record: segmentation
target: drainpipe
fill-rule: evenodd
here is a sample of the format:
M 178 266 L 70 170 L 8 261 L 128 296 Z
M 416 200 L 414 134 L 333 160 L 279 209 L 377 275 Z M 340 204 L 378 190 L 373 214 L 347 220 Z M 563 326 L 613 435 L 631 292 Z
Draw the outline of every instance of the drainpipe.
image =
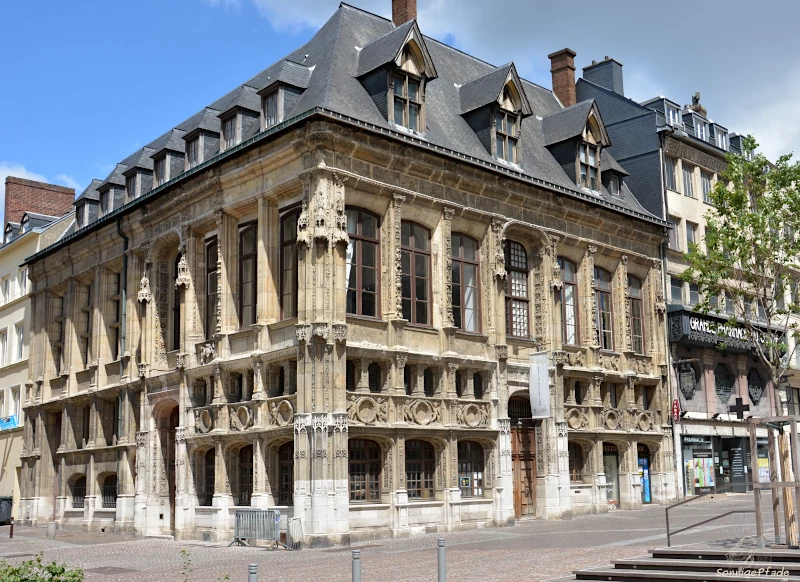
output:
M 124 377 L 124 363 L 123 359 L 126 351 L 126 321 L 127 299 L 127 279 L 128 257 L 127 253 L 129 244 L 129 238 L 122 232 L 121 223 L 121 218 L 117 218 L 117 233 L 123 240 L 123 261 L 120 279 L 121 310 L 120 319 L 120 378 Z

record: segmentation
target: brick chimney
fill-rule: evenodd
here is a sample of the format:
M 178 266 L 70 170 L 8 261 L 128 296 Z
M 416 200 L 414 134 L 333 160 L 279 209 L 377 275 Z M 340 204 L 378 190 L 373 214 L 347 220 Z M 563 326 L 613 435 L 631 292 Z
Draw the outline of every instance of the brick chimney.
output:
M 4 230 L 8 222 L 19 222 L 26 211 L 51 216 L 62 216 L 73 210 L 73 204 L 75 197 L 75 190 L 71 188 L 9 176 L 5 180 Z
M 551 70 L 553 91 L 564 106 L 568 107 L 576 103 L 575 71 L 574 58 L 576 54 L 573 50 L 566 48 L 559 51 L 549 54 L 548 57 L 551 61 Z
M 417 0 L 392 0 L 392 20 L 395 26 L 399 26 L 411 20 L 415 20 L 417 17 Z

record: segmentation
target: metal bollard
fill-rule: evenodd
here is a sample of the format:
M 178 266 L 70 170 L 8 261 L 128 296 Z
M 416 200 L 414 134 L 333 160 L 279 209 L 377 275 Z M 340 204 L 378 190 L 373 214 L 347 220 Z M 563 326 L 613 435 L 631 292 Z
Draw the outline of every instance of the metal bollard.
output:
M 361 582 L 361 550 L 352 550 L 352 582 Z
M 14 517 L 11 517 L 10 524 L 10 534 L 9 538 L 12 539 L 13 539 L 14 529 Z
M 446 582 L 446 567 L 445 544 L 445 538 L 438 538 L 438 582 Z
M 258 564 L 248 564 L 248 582 L 258 582 Z

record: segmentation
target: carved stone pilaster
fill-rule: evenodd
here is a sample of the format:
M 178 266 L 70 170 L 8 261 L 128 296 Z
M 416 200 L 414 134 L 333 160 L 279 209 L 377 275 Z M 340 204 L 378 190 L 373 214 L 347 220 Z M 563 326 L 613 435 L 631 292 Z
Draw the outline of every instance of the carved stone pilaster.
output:
M 494 219 L 491 224 L 494 240 L 494 276 L 499 279 L 503 280 L 507 277 L 507 273 L 505 267 L 505 222 L 498 219 Z
M 563 284 L 561 277 L 561 271 L 558 259 L 558 243 L 560 242 L 560 238 L 551 234 L 549 237 L 549 256 L 551 263 L 551 288 L 557 291 L 561 291 Z
M 594 256 L 597 251 L 597 247 L 593 245 L 589 245 L 586 257 L 586 261 L 588 273 L 587 280 L 590 284 L 588 289 L 591 305 L 591 312 L 589 315 L 589 327 L 591 334 L 591 347 L 596 349 L 600 347 L 599 338 L 599 332 L 595 315 L 597 312 L 597 299 L 595 289 Z
M 452 289 L 453 285 L 452 276 L 452 219 L 455 213 L 455 209 L 449 207 L 445 207 L 443 212 L 444 218 L 444 246 L 445 278 L 444 311 L 443 315 L 444 323 L 444 327 L 454 327 L 454 319 L 452 301 Z
M 653 274 L 653 281 L 655 292 L 655 301 L 654 306 L 656 313 L 663 315 L 666 311 L 666 304 L 663 284 L 662 263 L 661 259 L 653 259 L 653 267 L 655 271 Z
M 622 335 L 624 344 L 621 351 L 633 351 L 633 346 L 631 320 L 629 293 L 629 286 L 627 265 L 628 261 L 628 257 L 624 255 L 621 259 L 620 272 L 622 293 L 624 308 L 624 317 L 622 323 L 624 332 Z
M 395 301 L 395 316 L 399 319 L 403 319 L 402 304 L 402 244 L 401 240 L 402 218 L 402 205 L 406 199 L 404 195 L 394 194 L 392 202 L 393 214 L 394 242 L 394 260 L 395 268 L 393 273 L 394 277 Z

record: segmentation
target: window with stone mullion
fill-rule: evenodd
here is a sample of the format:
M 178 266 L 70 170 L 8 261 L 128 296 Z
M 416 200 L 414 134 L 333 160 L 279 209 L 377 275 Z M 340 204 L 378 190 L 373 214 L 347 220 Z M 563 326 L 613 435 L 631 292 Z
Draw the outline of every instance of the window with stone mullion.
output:
M 477 241 L 466 235 L 454 233 L 451 238 L 452 252 L 452 292 L 451 296 L 454 326 L 464 331 L 480 332 L 479 287 L 479 258 Z
M 577 266 L 573 262 L 563 258 L 559 258 L 558 260 L 562 278 L 561 303 L 562 309 L 562 343 L 569 345 L 578 345 L 579 341 L 578 330 L 578 303 L 577 280 Z
M 380 496 L 381 451 L 379 445 L 374 441 L 362 439 L 350 439 L 349 444 L 348 458 L 349 468 L 349 496 L 350 502 L 380 502 Z
M 433 499 L 434 493 L 435 456 L 433 446 L 425 441 L 415 440 L 406 441 L 406 464 L 405 468 L 406 474 L 406 487 L 409 499 Z
M 484 461 L 483 448 L 477 443 L 469 441 L 458 441 L 458 459 L 459 481 L 462 497 L 478 497 L 483 496 L 484 476 Z
M 430 254 L 429 231 L 416 223 L 404 221 L 401 226 L 401 268 L 402 310 L 403 318 L 412 323 L 424 325 L 430 325 L 430 269 L 431 259 Z
M 598 341 L 601 349 L 609 350 L 613 350 L 613 318 L 611 288 L 611 276 L 609 272 L 599 268 L 595 268 L 596 321 L 597 325 Z
M 281 222 L 281 284 L 280 298 L 282 319 L 297 317 L 298 284 L 297 224 L 299 211 L 294 211 L 282 217 Z
M 379 225 L 377 216 L 364 210 L 347 208 L 346 212 L 349 241 L 347 251 L 347 283 L 346 310 L 348 314 L 358 315 L 370 317 L 378 317 L 379 252 Z
M 218 257 L 218 251 L 217 238 L 214 237 L 206 241 L 206 301 L 205 334 L 207 339 L 212 338 L 216 332 L 217 324 L 218 290 L 218 273 L 217 269 Z
M 519 126 L 519 119 L 517 114 L 500 109 L 495 114 L 495 156 L 499 159 L 512 163 L 517 163 L 518 150 Z
M 585 188 L 593 190 L 598 190 L 599 179 L 600 175 L 599 151 L 597 146 L 585 143 L 580 144 L 580 184 Z
M 393 120 L 395 124 L 414 131 L 420 131 L 420 125 L 422 109 L 422 99 L 421 95 L 422 87 L 420 80 L 404 72 L 400 71 L 394 74 L 393 79 Z
M 527 254 L 523 245 L 514 241 L 507 241 L 505 247 L 505 258 L 508 274 L 505 285 L 506 299 L 506 332 L 508 336 L 529 338 L 529 303 Z

